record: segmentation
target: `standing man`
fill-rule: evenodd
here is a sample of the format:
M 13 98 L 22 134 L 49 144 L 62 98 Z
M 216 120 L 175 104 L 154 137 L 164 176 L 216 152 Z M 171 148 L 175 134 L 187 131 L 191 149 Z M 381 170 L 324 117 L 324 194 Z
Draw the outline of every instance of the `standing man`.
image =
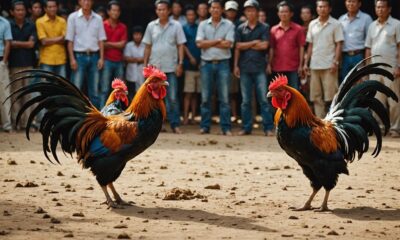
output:
M 9 79 L 8 62 L 10 51 L 12 38 L 12 34 L 10 24 L 6 19 L 0 16 L 0 115 L 2 126 L 3 131 L 11 133 L 12 131 L 12 126 L 10 114 L 10 109 L 11 105 L 9 100 L 5 102 L 6 97 L 10 95 L 9 87 L 8 89 L 7 85 L 9 84 Z
M 109 1 L 107 8 L 107 13 L 109 17 L 108 19 L 104 21 L 104 27 L 106 34 L 107 40 L 104 44 L 104 56 L 105 60 L 104 64 L 104 68 L 102 72 L 102 79 L 100 83 L 100 106 L 104 106 L 110 92 L 111 81 L 115 78 L 123 78 L 124 74 L 123 54 L 123 50 L 127 42 L 128 38 L 127 33 L 127 29 L 126 25 L 120 22 L 119 18 L 121 14 L 121 9 L 119 1 Z
M 367 14 L 360 10 L 361 4 L 361 0 L 345 0 L 345 5 L 348 12 L 340 17 L 339 20 L 342 25 L 343 30 L 344 34 L 344 40 L 342 52 L 343 52 L 341 75 L 340 81 L 342 81 L 350 70 L 359 62 L 364 59 L 365 51 L 365 41 L 367 33 L 369 26 L 372 22 L 372 18 Z
M 155 2 L 156 12 L 158 18 L 148 24 L 142 43 L 146 44 L 144 56 L 144 66 L 153 65 L 159 68 L 166 73 L 169 84 L 166 100 L 167 115 L 171 128 L 174 133 L 181 134 L 182 132 L 179 127 L 180 125 L 180 114 L 178 94 L 178 82 L 177 77 L 181 76 L 183 72 L 184 46 L 186 39 L 181 24 L 174 20 L 170 20 L 168 16 L 170 12 L 169 0 L 158 0 Z
M 11 13 L 13 17 L 10 21 L 11 28 L 13 39 L 11 42 L 11 51 L 9 59 L 10 74 L 11 76 L 18 72 L 25 70 L 32 69 L 36 64 L 35 48 L 36 40 L 37 39 L 35 26 L 33 22 L 26 18 L 27 11 L 23 1 L 13 1 L 11 8 Z M 16 117 L 18 112 L 22 105 L 27 99 L 24 98 L 17 101 L 13 104 L 11 114 L 13 124 L 16 124 Z M 29 118 L 26 110 L 17 126 L 15 126 L 17 130 L 24 129 Z M 29 80 L 24 80 L 12 85 L 10 92 L 13 92 L 20 88 L 29 84 Z M 13 97 L 11 101 L 15 101 L 15 97 Z
M 389 71 L 393 72 L 395 79 L 393 82 L 380 75 L 375 75 L 371 76 L 371 79 L 378 80 L 394 91 L 400 97 L 400 21 L 391 17 L 391 13 L 392 7 L 390 1 L 386 0 L 375 0 L 375 11 L 378 18 L 370 25 L 367 36 L 365 45 L 366 49 L 366 57 L 373 55 L 381 55 L 378 57 L 371 58 L 372 63 L 383 62 L 392 66 Z M 378 93 L 376 97 L 385 105 L 388 105 L 388 109 L 390 116 L 390 121 L 391 125 L 390 130 L 390 135 L 395 138 L 400 138 L 400 102 L 396 102 L 391 98 L 387 98 L 386 95 Z
M 271 28 L 271 47 L 269 53 L 269 59 L 267 73 L 275 75 L 282 74 L 287 76 L 289 85 L 295 89 L 299 89 L 299 76 L 302 76 L 302 72 L 304 53 L 305 37 L 303 29 L 301 26 L 291 21 L 293 14 L 293 6 L 286 1 L 282 1 L 277 6 L 280 22 Z
M 344 40 L 342 28 L 340 22 L 330 16 L 331 8 L 331 4 L 329 0 L 316 0 L 318 18 L 310 22 L 309 29 L 307 35 L 307 42 L 309 43 L 303 69 L 307 73 L 309 69 L 308 62 L 311 58 L 310 69 L 311 69 L 310 92 L 310 100 L 314 105 L 314 110 L 316 115 L 321 118 L 326 117 L 327 109 L 338 89 L 338 66 L 341 54 L 342 46 L 342 41 Z
M 241 111 L 243 124 L 242 129 L 239 133 L 239 135 L 247 135 L 251 134 L 253 125 L 252 102 L 252 94 L 254 90 L 253 85 L 255 89 L 260 108 L 265 136 L 273 136 L 273 125 L 272 114 L 266 98 L 267 80 L 265 72 L 266 66 L 266 52 L 268 47 L 269 33 L 267 25 L 258 21 L 259 4 L 254 0 L 247 0 L 244 4 L 244 13 L 247 19 L 248 20 L 240 25 L 239 26 L 236 31 L 236 42 L 234 67 L 234 72 L 237 78 L 240 78 L 240 85 L 242 97 Z
M 103 24 L 102 18 L 97 14 L 92 11 L 93 0 L 79 0 L 80 9 L 69 16 L 67 24 L 67 29 L 66 40 L 68 40 L 68 51 L 72 73 L 71 78 L 72 82 L 82 91 L 85 77 L 87 80 L 87 87 L 89 99 L 98 108 L 103 107 L 100 105 L 99 92 L 100 71 L 103 67 L 104 63 L 104 41 L 106 40 L 106 36 Z
M 205 134 L 209 133 L 211 125 L 211 96 L 213 92 L 213 87 L 215 83 L 218 94 L 220 117 L 220 125 L 223 135 L 232 136 L 230 118 L 229 93 L 231 74 L 229 63 L 231 56 L 231 51 L 234 41 L 234 24 L 230 21 L 222 18 L 223 6 L 221 0 L 210 0 L 210 9 L 211 17 L 201 22 L 198 29 L 196 39 L 197 45 L 201 50 L 201 58 L 202 60 L 200 69 L 202 90 L 201 91 L 202 98 L 201 109 L 201 114 L 200 133 Z
M 191 118 L 190 123 L 194 123 L 195 116 L 196 118 L 198 101 L 197 101 L 201 86 L 200 85 L 200 75 L 199 68 L 201 51 L 196 44 L 196 36 L 198 28 L 198 24 L 196 22 L 196 13 L 194 7 L 190 5 L 188 5 L 185 12 L 187 23 L 183 27 L 183 28 L 187 41 L 185 45 L 185 53 L 184 68 L 185 72 L 184 85 L 184 105 L 183 124 L 187 125 L 189 122 L 188 116 L 190 107 L 192 115 Z
M 41 44 L 39 54 L 40 52 L 39 59 L 40 67 L 41 69 L 55 73 L 64 77 L 66 77 L 66 64 L 67 58 L 65 46 L 66 22 L 63 18 L 57 16 L 58 6 L 57 0 L 47 0 L 45 4 L 45 15 L 36 21 L 36 26 L 38 38 Z

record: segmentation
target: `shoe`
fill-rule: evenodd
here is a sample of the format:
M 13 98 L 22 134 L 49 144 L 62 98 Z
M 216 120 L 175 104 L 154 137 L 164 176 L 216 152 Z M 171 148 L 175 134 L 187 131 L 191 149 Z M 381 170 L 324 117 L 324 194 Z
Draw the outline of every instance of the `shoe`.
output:
M 232 132 L 230 130 L 226 130 L 228 131 L 222 132 L 222 135 L 229 136 L 233 136 Z
M 275 136 L 275 132 L 271 130 L 268 130 L 264 132 L 265 136 L 271 137 Z
M 205 134 L 209 134 L 210 133 L 209 130 L 205 129 L 206 128 L 201 128 L 200 130 L 200 134 L 203 134 L 201 135 Z
M 394 138 L 400 138 L 400 133 L 396 131 L 391 131 L 390 134 L 391 137 Z
M 243 130 L 242 130 L 237 134 L 240 136 L 251 135 L 251 132 Z
M 8 133 L 11 134 L 16 132 L 12 129 L 5 129 L 3 131 L 6 133 Z
M 183 133 L 180 129 L 179 127 L 176 127 L 172 129 L 172 132 L 176 134 L 182 134 Z

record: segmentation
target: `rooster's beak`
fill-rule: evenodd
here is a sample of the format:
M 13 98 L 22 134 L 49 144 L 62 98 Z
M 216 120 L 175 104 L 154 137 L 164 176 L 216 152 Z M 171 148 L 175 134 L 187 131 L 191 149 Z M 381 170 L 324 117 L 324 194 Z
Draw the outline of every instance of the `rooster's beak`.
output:
M 165 86 L 169 86 L 169 83 L 166 81 L 164 81 L 164 83 L 163 81 L 161 85 Z
M 273 97 L 273 93 L 270 91 L 269 91 L 266 96 L 268 98 L 272 98 Z

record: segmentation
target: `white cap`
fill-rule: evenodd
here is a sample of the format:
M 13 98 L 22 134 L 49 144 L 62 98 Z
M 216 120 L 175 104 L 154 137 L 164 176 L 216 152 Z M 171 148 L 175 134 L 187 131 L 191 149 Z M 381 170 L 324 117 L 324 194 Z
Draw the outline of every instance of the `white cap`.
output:
M 235 1 L 229 0 L 231 1 L 227 1 L 225 4 L 225 8 L 226 12 L 228 10 L 233 10 L 238 11 L 239 6 L 237 2 Z

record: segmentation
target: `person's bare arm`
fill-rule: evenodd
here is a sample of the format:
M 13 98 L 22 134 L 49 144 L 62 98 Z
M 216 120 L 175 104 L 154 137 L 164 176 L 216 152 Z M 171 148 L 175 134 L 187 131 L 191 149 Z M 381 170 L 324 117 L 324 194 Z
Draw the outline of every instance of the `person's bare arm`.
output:
M 240 50 L 245 50 L 249 49 L 253 47 L 258 43 L 261 41 L 259 40 L 252 40 L 254 41 L 242 42 L 237 42 L 236 44 L 236 48 Z
M 333 73 L 337 71 L 338 71 L 338 63 L 340 59 L 342 46 L 342 42 L 336 42 L 335 50 L 335 54 L 334 61 L 333 63 L 330 71 Z
M 214 40 L 198 40 L 196 43 L 197 47 L 204 49 L 208 49 L 209 48 L 214 47 L 222 41 L 224 40 L 220 39 L 216 39 Z
M 196 64 L 197 66 L 197 60 L 195 58 L 190 52 L 186 45 L 184 45 L 184 52 L 187 57 L 189 60 L 191 65 L 195 66 Z
M 65 37 L 63 36 L 58 36 L 60 37 L 48 38 L 44 38 L 40 40 L 40 41 L 43 46 L 47 46 L 55 44 L 63 44 L 65 41 Z
M 9 40 L 5 40 L 4 42 L 4 46 L 3 61 L 6 65 L 8 64 L 8 60 L 10 52 L 11 46 L 11 41 Z
M 268 49 L 269 43 L 268 41 L 261 41 L 257 43 L 252 47 L 251 48 L 251 49 L 260 51 Z
M 299 61 L 298 75 L 301 76 L 302 79 L 304 76 L 303 68 L 304 52 L 304 48 L 302 45 L 299 50 L 299 55 L 300 59 L 299 57 L 300 63 Z
M 217 48 L 227 49 L 232 47 L 232 42 L 228 40 L 222 40 L 221 42 L 214 46 Z
M 397 46 L 397 62 L 396 66 L 394 66 L 395 71 L 394 72 L 394 77 L 396 78 L 400 77 L 400 43 L 398 43 Z
M 128 63 L 143 63 L 144 58 L 142 57 L 143 58 L 138 58 L 126 56 L 124 56 L 124 61 Z
M 144 66 L 147 66 L 149 61 L 149 58 L 151 53 L 152 45 L 147 44 L 145 45 L 144 56 Z
M 71 68 L 74 72 L 77 68 L 77 64 L 74 54 L 73 47 L 73 43 L 72 41 L 68 41 L 67 46 L 68 52 L 70 63 Z
M 124 48 L 126 45 L 127 41 L 125 40 L 117 42 L 107 42 L 109 41 L 104 42 L 104 48 L 111 48 L 120 49 L 124 49 Z
M 235 46 L 234 57 L 234 75 L 239 78 L 240 78 L 240 69 L 238 64 L 239 64 L 240 53 L 240 49 L 236 47 Z
M 176 70 L 176 74 L 178 77 L 182 76 L 183 72 L 183 67 L 184 51 L 184 46 L 186 45 L 182 44 L 180 44 L 176 47 L 178 47 L 178 64 Z
M 27 49 L 34 48 L 35 44 L 34 39 L 35 38 L 31 36 L 28 41 L 17 41 L 15 40 L 11 41 L 11 48 L 25 48 Z
M 309 70 L 308 63 L 309 65 L 309 61 L 311 57 L 313 44 L 311 43 L 309 43 L 307 50 L 307 52 L 304 59 L 303 70 L 305 74 L 308 74 Z
M 97 66 L 100 71 L 103 68 L 104 64 L 104 43 L 103 41 L 99 41 L 98 44 L 99 44 L 99 48 L 100 58 L 99 58 Z
M 274 57 L 274 48 L 271 47 L 269 50 L 268 59 L 267 69 L 266 70 L 267 74 L 272 74 L 272 61 Z

